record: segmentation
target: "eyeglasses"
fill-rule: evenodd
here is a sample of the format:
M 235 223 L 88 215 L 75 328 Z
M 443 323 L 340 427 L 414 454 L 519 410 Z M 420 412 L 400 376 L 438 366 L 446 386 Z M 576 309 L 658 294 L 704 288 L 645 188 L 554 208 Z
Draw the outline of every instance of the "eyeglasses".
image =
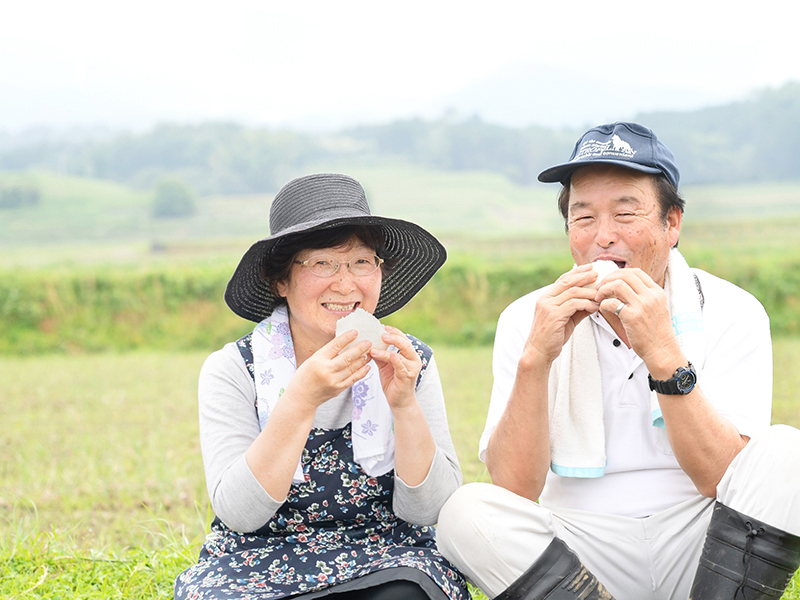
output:
M 315 255 L 303 261 L 295 261 L 296 263 L 308 268 L 311 273 L 319 277 L 328 277 L 334 275 L 338 270 L 341 264 L 346 264 L 349 271 L 357 277 L 369 275 L 375 272 L 385 260 L 375 255 L 360 255 L 353 258 L 346 262 L 341 262 L 330 256 L 322 255 Z

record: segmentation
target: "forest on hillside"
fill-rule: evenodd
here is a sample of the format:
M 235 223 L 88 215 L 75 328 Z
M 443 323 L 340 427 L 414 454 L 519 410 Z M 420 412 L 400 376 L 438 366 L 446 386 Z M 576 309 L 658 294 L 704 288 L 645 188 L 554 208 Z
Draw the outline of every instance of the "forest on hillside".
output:
M 194 125 L 162 124 L 144 133 L 68 136 L 36 132 L 14 135 L 0 133 L 0 171 L 44 169 L 60 173 L 106 179 L 148 189 L 166 175 L 183 178 L 201 195 L 273 192 L 292 174 L 324 163 L 395 160 L 443 170 L 466 171 L 481 170 L 501 173 L 518 184 L 532 184 L 542 169 L 566 159 L 581 131 L 533 127 L 513 129 L 488 123 L 477 117 L 459 120 L 445 117 L 431 121 L 412 119 L 385 124 L 354 127 L 331 134 L 314 134 L 245 126 L 233 123 L 210 123 Z M 694 111 L 639 114 L 633 119 L 652 128 L 676 155 L 684 184 L 708 184 L 800 180 L 800 83 L 789 83 L 778 89 L 764 89 L 745 100 Z

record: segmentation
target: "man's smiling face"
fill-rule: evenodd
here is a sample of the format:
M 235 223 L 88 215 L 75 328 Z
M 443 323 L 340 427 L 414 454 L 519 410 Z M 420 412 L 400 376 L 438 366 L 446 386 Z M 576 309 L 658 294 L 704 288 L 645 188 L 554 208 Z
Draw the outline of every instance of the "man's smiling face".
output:
M 666 218 L 662 219 L 657 190 L 653 176 L 613 165 L 591 165 L 576 170 L 571 179 L 567 226 L 571 251 L 576 264 L 585 264 L 600 260 L 612 260 L 622 268 L 638 267 L 647 273 L 659 285 L 663 286 L 670 249 L 678 242 L 682 213 L 677 209 L 671 209 Z

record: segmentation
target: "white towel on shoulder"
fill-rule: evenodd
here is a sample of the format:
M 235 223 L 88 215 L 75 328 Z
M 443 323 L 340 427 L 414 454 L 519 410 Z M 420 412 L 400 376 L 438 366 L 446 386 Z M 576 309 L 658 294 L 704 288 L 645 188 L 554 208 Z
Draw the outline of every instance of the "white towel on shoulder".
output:
M 371 360 L 369 374 L 351 387 L 352 405 L 351 418 L 351 428 L 354 458 L 370 476 L 376 477 L 385 474 L 394 468 L 394 443 L 393 416 L 382 388 L 379 371 L 375 362 Z M 254 328 L 252 339 L 253 360 L 259 425 L 262 430 L 270 415 L 288 385 L 296 370 L 296 361 L 287 307 L 280 306 Z M 293 477 L 293 483 L 297 484 L 306 481 L 301 457 Z
M 590 319 L 584 319 L 575 329 L 550 371 L 549 388 L 549 416 L 551 459 L 551 470 L 556 474 L 567 477 L 600 477 L 604 475 L 606 463 L 602 383 L 594 329 Z M 665 280 L 665 291 L 668 301 L 672 324 L 683 352 L 696 368 L 699 377 L 704 361 L 705 341 L 702 311 L 702 295 L 696 277 L 678 250 L 671 249 Z M 654 427 L 663 428 L 664 424 L 656 393 L 651 391 L 651 416 Z

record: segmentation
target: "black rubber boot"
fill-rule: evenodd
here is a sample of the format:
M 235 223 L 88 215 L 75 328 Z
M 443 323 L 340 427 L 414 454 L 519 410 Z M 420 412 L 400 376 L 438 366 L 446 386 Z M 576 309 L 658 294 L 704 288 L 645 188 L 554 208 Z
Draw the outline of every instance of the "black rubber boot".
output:
M 709 525 L 703 550 L 690 594 L 690 600 L 753 600 L 771 598 L 780 598 L 800 563 L 800 538 L 741 513 L 717 502 Z
M 533 565 L 499 596 L 494 600 L 614 600 L 612 596 L 596 578 L 596 577 L 585 568 L 576 555 L 563 541 L 555 538 Z

